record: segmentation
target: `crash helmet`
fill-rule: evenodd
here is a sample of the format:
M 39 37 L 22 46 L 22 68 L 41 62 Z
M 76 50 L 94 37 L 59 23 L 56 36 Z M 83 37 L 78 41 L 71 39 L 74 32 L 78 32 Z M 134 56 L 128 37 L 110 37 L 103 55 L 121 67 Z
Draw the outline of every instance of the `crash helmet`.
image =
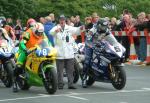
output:
M 36 25 L 36 20 L 32 18 L 31 18 L 27 20 L 27 28 L 28 28 L 32 27 Z
M 97 24 L 96 28 L 98 33 L 100 34 L 105 33 L 107 33 L 109 28 L 108 23 L 108 21 L 103 19 L 100 19 Z
M 43 24 L 38 22 L 37 24 L 36 22 L 36 26 L 35 35 L 40 36 L 42 36 L 44 32 L 44 28 Z

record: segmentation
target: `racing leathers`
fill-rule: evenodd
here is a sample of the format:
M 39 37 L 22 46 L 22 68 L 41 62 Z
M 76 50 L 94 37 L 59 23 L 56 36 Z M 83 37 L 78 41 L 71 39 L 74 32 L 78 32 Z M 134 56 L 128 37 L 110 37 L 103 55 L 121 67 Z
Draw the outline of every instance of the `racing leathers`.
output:
M 103 38 L 107 41 L 112 45 L 117 45 L 118 43 L 114 36 L 112 34 L 109 30 L 110 29 L 106 29 L 106 31 L 102 33 L 98 32 L 97 28 L 93 27 L 92 29 L 88 30 L 86 34 L 85 47 L 85 59 L 83 67 L 83 74 L 82 87 L 84 88 L 88 87 L 87 86 L 86 82 L 88 70 L 90 69 L 92 64 L 91 65 L 91 61 L 93 53 L 93 48 L 92 50 L 93 45 L 96 45 L 99 40 L 103 39 Z
M 23 66 L 26 61 L 27 56 L 31 48 L 34 48 L 41 40 L 46 38 L 46 39 L 48 38 L 44 35 L 46 34 L 42 34 L 41 36 L 37 36 L 34 31 L 34 28 L 30 27 L 32 28 L 29 28 L 25 33 L 24 31 L 23 37 L 19 45 L 18 57 L 17 60 L 16 67 L 14 71 L 14 81 L 13 88 L 13 92 L 17 92 L 18 91 L 17 88 L 16 80 L 19 75 L 23 72 Z

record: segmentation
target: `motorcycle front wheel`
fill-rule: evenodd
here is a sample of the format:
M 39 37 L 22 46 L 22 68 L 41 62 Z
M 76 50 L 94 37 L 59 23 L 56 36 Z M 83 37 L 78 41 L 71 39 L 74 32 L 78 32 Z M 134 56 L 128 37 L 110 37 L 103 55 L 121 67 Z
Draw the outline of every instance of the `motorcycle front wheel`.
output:
M 52 69 L 48 69 L 45 73 L 45 77 L 44 84 L 46 91 L 50 94 L 54 94 L 56 92 L 57 88 L 57 76 L 55 68 L 50 68 Z
M 92 86 L 95 82 L 94 78 L 90 76 L 89 76 L 86 83 L 87 83 L 87 86 Z
M 87 77 L 87 82 L 86 80 L 87 86 L 92 86 L 95 82 L 94 75 L 93 71 L 90 71 L 93 69 L 89 69 L 89 71 Z
M 1 79 L 4 85 L 9 88 L 12 86 L 12 82 L 13 72 L 13 67 L 12 62 L 9 62 L 5 63 L 3 68 L 1 69 L 4 69 L 0 71 L 3 71 Z
M 115 89 L 120 90 L 124 88 L 126 83 L 126 73 L 124 69 L 122 68 L 124 67 L 116 66 L 114 67 L 112 67 L 112 71 L 113 71 L 111 78 L 112 78 L 112 84 Z

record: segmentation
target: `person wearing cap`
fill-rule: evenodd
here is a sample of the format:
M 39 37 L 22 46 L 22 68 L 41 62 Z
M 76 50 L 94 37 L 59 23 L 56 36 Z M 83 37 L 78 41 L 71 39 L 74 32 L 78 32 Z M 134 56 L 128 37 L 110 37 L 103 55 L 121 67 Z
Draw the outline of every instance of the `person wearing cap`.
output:
M 64 15 L 60 15 L 59 20 L 59 24 L 55 26 L 55 27 L 51 29 L 50 34 L 53 35 L 53 36 L 55 40 L 55 46 L 58 52 L 57 55 L 56 64 L 57 68 L 58 82 L 58 89 L 63 89 L 64 84 L 63 81 L 63 70 L 65 67 L 68 77 L 67 75 L 68 79 L 68 89 L 76 89 L 76 86 L 75 88 L 73 82 L 74 76 L 73 78 L 74 64 L 74 53 L 73 46 L 74 40 L 72 36 L 75 34 L 77 35 L 81 35 L 80 34 L 84 28 L 83 26 L 79 27 L 75 27 L 67 25 L 66 22 L 66 17 Z

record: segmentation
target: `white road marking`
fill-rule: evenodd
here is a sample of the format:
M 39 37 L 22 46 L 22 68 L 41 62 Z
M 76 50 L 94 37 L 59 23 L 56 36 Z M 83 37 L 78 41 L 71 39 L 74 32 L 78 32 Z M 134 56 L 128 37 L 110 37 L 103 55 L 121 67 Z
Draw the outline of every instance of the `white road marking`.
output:
M 143 88 L 141 89 L 148 90 L 150 91 L 150 88 Z
M 0 100 L 1 101 L 10 101 L 23 100 L 33 99 L 38 98 L 49 97 L 44 95 L 43 96 L 39 96 L 31 97 L 26 97 L 18 98 L 8 99 L 4 99 Z
M 66 96 L 69 97 L 82 100 L 88 100 L 88 99 L 75 96 Z
M 150 92 L 150 88 L 143 88 L 140 90 L 124 90 L 116 91 L 104 92 L 100 92 L 86 93 L 78 93 L 64 94 L 53 95 L 39 94 L 39 96 L 29 97 L 14 98 L 10 99 L 1 99 L 0 101 L 10 101 L 23 100 L 34 99 L 39 98 L 37 99 L 42 98 L 50 97 L 65 96 L 69 96 L 73 98 L 73 95 L 75 99 L 76 98 L 75 96 L 83 95 L 87 95 L 102 94 L 106 94 L 121 93 L 132 93 L 136 92 L 134 93 L 139 92 Z M 77 97 L 79 100 L 79 98 L 82 99 L 80 97 Z M 86 99 L 85 97 L 84 99 Z

